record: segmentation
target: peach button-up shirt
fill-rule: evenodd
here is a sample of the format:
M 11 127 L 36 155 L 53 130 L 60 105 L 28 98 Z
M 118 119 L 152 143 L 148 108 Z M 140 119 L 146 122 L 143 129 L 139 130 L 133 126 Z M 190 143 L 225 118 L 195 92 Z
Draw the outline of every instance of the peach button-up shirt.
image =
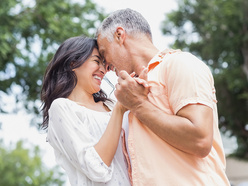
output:
M 129 128 L 128 145 L 132 167 L 132 178 L 134 186 L 225 186 L 230 185 L 225 173 L 225 157 L 221 138 L 218 127 L 218 120 L 214 82 L 211 72 L 206 64 L 191 54 L 186 52 L 176 51 L 159 52 L 150 62 L 148 66 L 149 71 L 148 76 L 148 81 L 151 86 L 150 92 L 148 96 L 149 100 L 156 105 L 167 114 L 175 115 L 180 109 L 189 104 L 195 104 L 200 103 L 212 108 L 214 119 L 213 128 L 214 132 L 212 148 L 210 153 L 204 158 L 199 158 L 179 150 L 164 141 L 155 134 L 147 127 L 140 122 L 131 112 L 128 116 Z

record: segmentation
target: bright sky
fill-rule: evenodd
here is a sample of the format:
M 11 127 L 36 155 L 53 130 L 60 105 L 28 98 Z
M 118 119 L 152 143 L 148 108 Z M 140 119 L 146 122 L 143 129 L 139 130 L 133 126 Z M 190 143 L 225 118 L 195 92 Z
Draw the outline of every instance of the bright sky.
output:
M 146 18 L 150 25 L 152 30 L 153 37 L 153 41 L 155 45 L 160 51 L 167 47 L 173 41 L 168 37 L 162 36 L 160 25 L 165 16 L 164 14 L 169 12 L 177 7 L 176 0 L 154 0 L 150 1 L 138 0 L 93 0 L 97 3 L 102 7 L 105 8 L 108 13 L 117 9 L 130 8 L 135 10 L 139 12 Z M 31 116 L 21 112 L 17 114 L 7 115 L 0 115 L 0 123 L 2 123 L 0 134 L 0 138 L 3 138 L 6 144 L 17 141 L 20 139 L 24 139 L 30 143 L 39 145 L 44 153 L 43 159 L 47 165 L 51 166 L 55 165 L 55 161 L 52 149 L 49 144 L 45 142 L 46 134 L 41 134 L 33 127 L 29 127 Z M 9 104 L 15 104 L 14 102 Z

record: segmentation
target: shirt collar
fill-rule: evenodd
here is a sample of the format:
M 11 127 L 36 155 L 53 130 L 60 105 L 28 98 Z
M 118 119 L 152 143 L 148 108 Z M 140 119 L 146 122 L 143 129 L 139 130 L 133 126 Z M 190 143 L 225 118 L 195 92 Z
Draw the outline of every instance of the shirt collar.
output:
M 166 50 L 161 51 L 154 56 L 148 64 L 148 72 L 153 69 L 159 64 L 161 63 L 165 55 L 170 54 L 177 53 L 175 52 L 179 52 L 182 50 L 177 49 L 179 50 L 168 49 L 164 49 Z

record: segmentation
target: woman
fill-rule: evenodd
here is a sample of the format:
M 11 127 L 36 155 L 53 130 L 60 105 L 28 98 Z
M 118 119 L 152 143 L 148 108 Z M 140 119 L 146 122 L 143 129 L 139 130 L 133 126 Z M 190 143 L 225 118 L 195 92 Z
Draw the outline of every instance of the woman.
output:
M 120 185 L 126 186 L 131 185 L 128 176 L 127 168 L 121 146 L 120 136 L 122 128 L 122 121 L 123 115 L 126 109 L 117 102 L 113 110 L 111 112 L 110 101 L 100 87 L 103 78 L 106 72 L 103 60 L 99 54 L 96 40 L 86 37 L 81 36 L 68 39 L 60 46 L 47 68 L 44 78 L 41 94 L 41 99 L 43 103 L 43 120 L 42 127 L 49 130 L 47 137 L 48 141 L 54 149 L 56 160 L 65 170 L 69 178 L 71 185 L 109 185 L 113 186 Z

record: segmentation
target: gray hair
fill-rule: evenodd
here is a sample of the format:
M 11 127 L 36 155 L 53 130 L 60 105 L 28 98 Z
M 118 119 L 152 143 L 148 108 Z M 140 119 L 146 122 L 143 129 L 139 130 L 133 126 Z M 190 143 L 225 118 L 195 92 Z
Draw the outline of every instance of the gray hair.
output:
M 152 42 L 152 35 L 149 23 L 147 21 L 140 13 L 131 9 L 127 8 L 128 9 L 123 9 L 115 11 L 106 18 L 103 21 L 99 28 L 97 29 L 96 36 L 97 37 L 98 37 L 100 33 L 102 38 L 106 37 L 110 43 L 111 42 L 113 41 L 113 36 L 115 32 L 117 27 L 123 27 L 128 35 L 138 37 L 142 35 L 143 35 L 147 36 Z

